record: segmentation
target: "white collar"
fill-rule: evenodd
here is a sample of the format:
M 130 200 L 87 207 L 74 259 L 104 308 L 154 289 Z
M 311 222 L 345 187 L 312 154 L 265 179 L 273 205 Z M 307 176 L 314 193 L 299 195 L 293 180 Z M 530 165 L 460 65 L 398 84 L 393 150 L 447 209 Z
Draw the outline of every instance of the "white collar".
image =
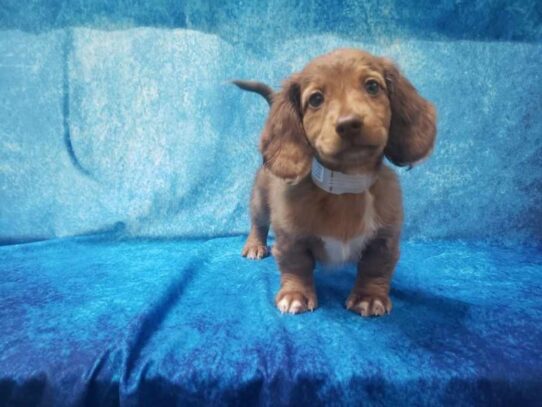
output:
M 313 158 L 312 163 L 311 178 L 316 185 L 323 190 L 329 193 L 339 195 L 347 193 L 358 194 L 362 193 L 369 189 L 373 184 L 375 180 L 374 175 L 360 174 L 347 174 L 337 171 L 331 170 L 325 167 L 315 158 Z

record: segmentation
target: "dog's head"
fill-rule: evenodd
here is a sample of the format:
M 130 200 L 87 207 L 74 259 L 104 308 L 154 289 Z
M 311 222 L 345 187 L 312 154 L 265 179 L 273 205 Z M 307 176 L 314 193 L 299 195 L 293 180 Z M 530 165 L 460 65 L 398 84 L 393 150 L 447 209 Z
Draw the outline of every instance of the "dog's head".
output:
M 281 91 L 275 95 L 271 109 L 261 141 L 261 148 L 265 165 L 277 176 L 293 182 L 302 179 L 310 172 L 311 160 L 314 155 L 332 169 L 347 172 L 371 169 L 380 164 L 384 155 L 393 163 L 400 166 L 411 165 L 430 154 L 435 140 L 435 110 L 431 103 L 422 98 L 392 62 L 355 49 L 340 49 L 313 60 L 300 72 L 286 80 Z

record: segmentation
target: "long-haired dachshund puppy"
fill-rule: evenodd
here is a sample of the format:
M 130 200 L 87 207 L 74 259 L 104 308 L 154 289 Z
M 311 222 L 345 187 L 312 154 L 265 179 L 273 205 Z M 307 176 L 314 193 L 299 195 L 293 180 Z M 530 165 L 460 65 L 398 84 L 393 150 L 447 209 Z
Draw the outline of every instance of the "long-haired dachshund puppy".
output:
M 434 106 L 422 97 L 391 61 L 354 49 L 340 49 L 314 59 L 300 72 L 294 74 L 284 82 L 282 89 L 276 93 L 264 84 L 247 81 L 233 81 L 241 88 L 259 93 L 267 99 L 271 108 L 260 142 L 263 164 L 256 176 L 251 199 L 251 231 L 241 254 L 252 259 L 260 259 L 268 254 L 267 237 L 271 225 L 277 237 L 273 252 L 281 272 L 281 287 L 276 296 L 276 305 L 281 312 L 300 313 L 318 307 L 313 272 L 316 261 L 339 264 L 354 261 L 357 265 L 357 278 L 345 305 L 348 309 L 365 316 L 379 316 L 390 312 L 392 305 L 389 295 L 390 282 L 399 254 L 399 242 L 403 216 L 400 185 L 394 172 L 382 162 L 385 157 L 397 166 L 410 166 L 428 156 L 433 148 L 436 132 Z

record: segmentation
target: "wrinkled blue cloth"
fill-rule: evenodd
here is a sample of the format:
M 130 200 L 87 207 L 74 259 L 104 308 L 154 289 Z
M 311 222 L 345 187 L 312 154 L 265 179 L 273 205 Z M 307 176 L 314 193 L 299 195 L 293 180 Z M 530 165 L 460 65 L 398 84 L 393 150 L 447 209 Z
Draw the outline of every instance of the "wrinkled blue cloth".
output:
M 339 2 L 334 6 L 315 0 L 294 7 L 294 1 L 250 2 L 242 6 L 230 1 L 215 7 L 189 2 L 181 6 L 162 0 L 153 5 L 128 7 L 101 0 L 82 11 L 76 2 L 61 1 L 55 8 L 44 1 L 31 2 L 33 13 L 26 13 L 25 2 L 7 0 L 14 5 L 0 7 L 0 152 L 0 243 L 67 236 L 106 230 L 123 231 L 127 236 L 188 237 L 246 233 L 248 222 L 248 198 L 253 176 L 261 161 L 256 145 L 269 107 L 259 96 L 240 91 L 227 81 L 234 78 L 257 79 L 278 87 L 283 79 L 302 67 L 313 57 L 338 47 L 359 47 L 394 59 L 422 94 L 435 103 L 438 111 L 438 139 L 432 158 L 410 172 L 401 171 L 406 210 L 405 237 L 430 239 L 473 238 L 515 244 L 542 240 L 541 203 L 542 109 L 542 12 L 537 1 L 518 1 L 505 7 L 499 2 L 484 2 L 479 6 L 424 2 L 418 7 L 400 2 Z M 187 24 L 162 22 L 165 15 L 175 16 L 174 8 L 185 17 Z
M 0 0 L 0 406 L 219 405 L 514 405 L 542 405 L 542 70 L 542 9 L 538 0 L 485 0 L 478 2 L 375 0 L 239 1 L 159 0 L 143 2 L 48 0 Z M 254 263 L 239 256 L 248 227 L 248 199 L 253 176 L 261 161 L 256 145 L 269 107 L 260 97 L 236 89 L 228 81 L 235 78 L 262 80 L 275 87 L 315 56 L 338 47 L 358 47 L 394 59 L 420 92 L 437 106 L 438 140 L 431 159 L 410 171 L 399 170 L 405 200 L 405 239 L 391 294 L 394 306 L 391 316 L 367 320 L 345 310 L 343 305 L 354 278 L 354 269 L 316 272 L 320 309 L 298 316 L 280 315 L 272 303 L 280 281 L 273 257 Z
M 459 242 L 404 243 L 391 294 L 395 309 L 386 317 L 367 319 L 346 310 L 343 305 L 354 280 L 355 268 L 316 272 L 320 306 L 314 313 L 282 316 L 272 303 L 279 281 L 273 258 L 257 262 L 240 258 L 243 237 L 216 238 L 209 240 L 118 240 L 84 237 L 1 247 L 0 346 L 0 401 L 31 405 L 187 405 L 210 404 L 321 405 L 331 403 L 347 405 L 539 405 L 542 382 L 542 331 L 542 251 L 535 249 L 504 249 L 486 244 Z

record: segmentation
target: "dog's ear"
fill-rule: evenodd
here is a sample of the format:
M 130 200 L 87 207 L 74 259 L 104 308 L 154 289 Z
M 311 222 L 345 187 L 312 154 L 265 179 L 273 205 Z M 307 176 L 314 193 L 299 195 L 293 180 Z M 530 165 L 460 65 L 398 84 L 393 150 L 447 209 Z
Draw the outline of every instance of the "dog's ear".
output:
M 382 59 L 385 72 L 385 79 L 387 83 L 392 115 L 391 120 L 388 143 L 384 151 L 387 158 L 396 165 L 401 166 L 407 165 L 411 166 L 427 157 L 432 152 L 436 134 L 436 112 L 434 106 L 428 101 L 420 96 L 411 83 L 401 74 L 399 70 L 390 60 Z
M 302 112 L 300 90 L 297 76 L 293 76 L 285 82 L 281 91 L 274 96 L 271 108 L 263 134 L 260 145 L 265 167 L 269 169 L 273 174 L 294 184 L 307 176 L 311 168 L 312 151 L 306 137 L 302 122 Z

